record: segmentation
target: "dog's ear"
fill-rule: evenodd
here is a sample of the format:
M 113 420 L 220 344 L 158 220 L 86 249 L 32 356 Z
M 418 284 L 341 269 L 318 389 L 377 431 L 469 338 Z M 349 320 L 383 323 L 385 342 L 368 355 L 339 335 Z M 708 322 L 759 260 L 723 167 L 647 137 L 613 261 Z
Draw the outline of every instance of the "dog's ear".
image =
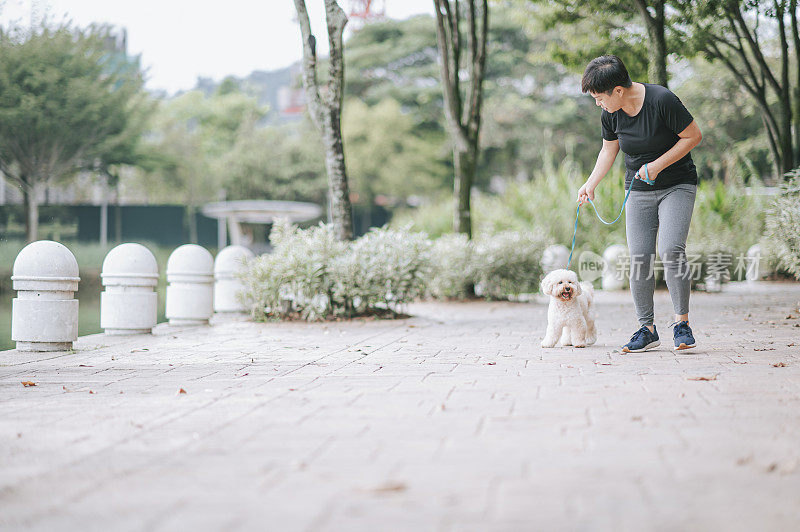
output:
M 577 296 L 581 294 L 583 290 L 583 289 L 580 282 L 576 282 L 575 285 L 575 296 Z
M 555 277 L 553 275 L 553 271 L 545 276 L 542 280 L 540 284 L 540 288 L 541 292 L 545 295 L 552 296 L 552 291 Z

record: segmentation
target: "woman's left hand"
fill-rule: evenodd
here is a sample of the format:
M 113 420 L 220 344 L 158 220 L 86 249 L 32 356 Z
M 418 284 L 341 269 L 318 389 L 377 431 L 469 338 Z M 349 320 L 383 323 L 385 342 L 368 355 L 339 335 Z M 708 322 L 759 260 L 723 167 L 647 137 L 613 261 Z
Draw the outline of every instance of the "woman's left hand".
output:
M 659 173 L 659 171 L 655 165 L 651 163 L 648 163 L 640 168 L 637 173 L 637 178 L 644 180 L 645 179 L 649 179 L 650 181 L 654 181 Z

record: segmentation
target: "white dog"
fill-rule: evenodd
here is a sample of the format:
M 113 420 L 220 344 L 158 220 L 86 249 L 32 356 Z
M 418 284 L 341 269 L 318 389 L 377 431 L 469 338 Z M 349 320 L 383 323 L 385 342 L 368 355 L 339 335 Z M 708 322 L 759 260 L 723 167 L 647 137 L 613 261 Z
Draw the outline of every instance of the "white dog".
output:
M 594 321 L 593 288 L 590 282 L 578 282 L 577 274 L 571 270 L 559 269 L 548 273 L 541 282 L 541 292 L 551 297 L 548 312 L 548 323 L 546 333 L 541 345 L 545 348 L 553 347 L 559 339 L 561 344 L 567 346 L 583 347 L 593 344 L 596 340 L 596 330 Z

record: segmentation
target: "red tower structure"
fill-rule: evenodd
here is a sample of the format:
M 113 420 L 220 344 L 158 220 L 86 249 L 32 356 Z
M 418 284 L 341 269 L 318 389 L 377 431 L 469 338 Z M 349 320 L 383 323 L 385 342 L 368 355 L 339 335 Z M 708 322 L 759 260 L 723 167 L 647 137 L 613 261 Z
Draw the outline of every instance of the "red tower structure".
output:
M 349 17 L 362 24 L 382 19 L 385 15 L 385 0 L 350 0 L 351 9 L 349 15 Z

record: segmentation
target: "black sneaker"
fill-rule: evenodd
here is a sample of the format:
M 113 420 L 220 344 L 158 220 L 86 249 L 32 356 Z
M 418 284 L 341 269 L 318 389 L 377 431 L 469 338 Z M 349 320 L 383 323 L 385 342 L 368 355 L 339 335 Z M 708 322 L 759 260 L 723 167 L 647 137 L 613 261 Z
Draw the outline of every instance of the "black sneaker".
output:
M 696 343 L 691 330 L 687 321 L 679 321 L 670 325 L 674 325 L 673 332 L 675 349 L 680 350 L 692 348 L 696 346 Z
M 642 352 L 660 345 L 660 341 L 658 335 L 655 325 L 653 325 L 653 332 L 650 332 L 647 326 L 643 326 L 633 334 L 628 343 L 622 347 L 622 352 L 629 353 Z

